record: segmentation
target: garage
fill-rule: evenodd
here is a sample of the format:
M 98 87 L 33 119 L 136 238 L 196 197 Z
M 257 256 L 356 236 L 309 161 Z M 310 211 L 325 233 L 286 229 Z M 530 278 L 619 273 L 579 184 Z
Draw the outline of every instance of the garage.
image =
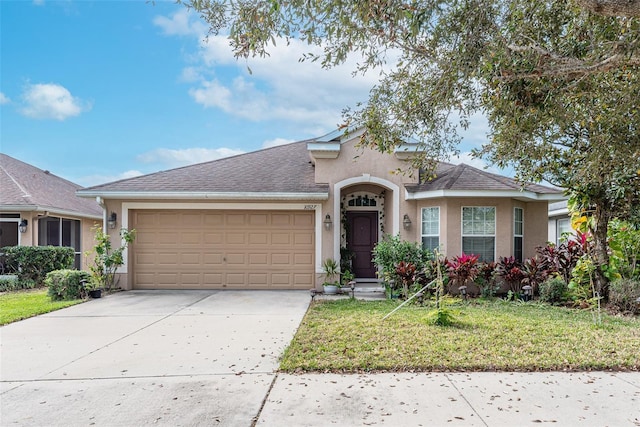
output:
M 314 213 L 310 211 L 294 211 L 170 210 L 131 210 L 130 227 L 136 230 L 136 239 L 130 247 L 134 289 L 309 289 L 314 284 L 314 262 L 315 230 Z

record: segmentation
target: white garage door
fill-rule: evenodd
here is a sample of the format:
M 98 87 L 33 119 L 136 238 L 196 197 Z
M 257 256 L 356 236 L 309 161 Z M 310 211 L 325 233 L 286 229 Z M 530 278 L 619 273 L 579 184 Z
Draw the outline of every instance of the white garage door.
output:
M 132 253 L 133 285 L 134 289 L 310 289 L 314 281 L 314 212 L 300 211 L 242 211 L 142 210 L 132 211 L 130 227 L 136 229 L 136 238 L 130 249 Z

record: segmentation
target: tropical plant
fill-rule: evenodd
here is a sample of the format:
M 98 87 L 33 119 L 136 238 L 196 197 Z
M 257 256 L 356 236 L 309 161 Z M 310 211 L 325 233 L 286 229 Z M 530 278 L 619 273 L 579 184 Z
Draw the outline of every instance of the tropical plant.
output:
M 117 269 L 124 264 L 124 252 L 129 244 L 133 242 L 135 238 L 135 230 L 120 229 L 121 244 L 118 248 L 113 248 L 110 237 L 99 225 L 92 228 L 95 234 L 95 245 L 92 251 L 88 251 L 85 255 L 89 256 L 93 253 L 93 261 L 89 268 L 91 275 L 91 282 L 90 286 L 94 289 L 103 289 L 108 292 L 117 284 L 115 280 Z
M 419 243 L 401 240 L 399 235 L 394 236 L 386 235 L 382 240 L 377 243 L 373 251 L 373 261 L 378 268 L 380 277 L 382 278 L 388 293 L 399 290 L 401 286 L 401 278 L 396 274 L 396 269 L 400 262 L 410 263 L 414 265 L 418 274 L 418 282 L 424 276 L 423 272 L 430 269 L 430 262 L 433 258 L 431 252 L 422 248 Z
M 336 279 L 340 274 L 340 269 L 338 264 L 334 258 L 328 258 L 323 261 L 322 266 L 322 271 L 324 275 L 325 279 L 324 285 L 330 285 L 340 287 L 340 281 Z
M 462 286 L 467 286 L 473 282 L 480 272 L 478 262 L 479 256 L 472 254 L 468 255 L 463 253 L 459 256 L 455 256 L 446 262 L 448 270 L 448 275 L 450 280 L 449 284 L 455 288 L 458 288 Z
M 409 296 L 409 290 L 413 285 L 416 281 L 417 278 L 416 273 L 417 273 L 415 264 L 410 262 L 400 261 L 396 267 L 395 273 L 397 277 L 398 277 L 402 287 L 402 298 L 407 299 Z
M 476 282 L 480 289 L 481 295 L 484 298 L 492 298 L 499 289 L 499 285 L 496 283 L 495 276 L 496 262 L 483 263 L 485 262 L 479 264 L 479 273 L 476 279 Z
M 610 263 L 611 267 L 621 278 L 628 279 L 640 279 L 640 228 L 636 227 L 632 223 L 617 220 L 613 220 L 609 225 L 609 245 L 611 249 Z
M 523 271 L 524 275 L 522 279 L 522 284 L 530 286 L 533 294 L 537 293 L 538 290 L 541 283 L 545 281 L 549 273 L 544 267 L 543 263 L 540 261 L 539 257 L 536 256 L 532 258 L 525 259 Z
M 578 240 L 571 239 L 561 243 L 557 246 L 551 243 L 536 249 L 538 254 L 542 270 L 547 271 L 547 274 L 556 273 L 560 274 L 567 284 L 571 279 L 571 273 L 578 261 L 588 250 L 588 244 L 587 235 L 583 233 L 577 233 Z
M 524 279 L 525 275 L 522 264 L 512 256 L 508 257 L 500 257 L 499 261 L 496 266 L 496 275 L 500 278 L 508 285 L 510 291 L 515 295 L 519 295 L 521 291 L 522 281 Z

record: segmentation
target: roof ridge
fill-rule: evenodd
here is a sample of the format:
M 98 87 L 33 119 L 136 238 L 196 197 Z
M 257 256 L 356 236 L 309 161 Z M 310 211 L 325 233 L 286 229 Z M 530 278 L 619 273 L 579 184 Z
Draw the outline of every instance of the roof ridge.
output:
M 0 153 L 0 155 L 8 158 L 23 165 L 28 168 L 36 170 L 51 177 L 58 179 L 74 186 L 79 189 L 83 187 L 82 186 L 74 182 L 62 177 L 55 174 L 48 170 L 42 169 L 29 163 L 27 163 L 21 160 L 11 156 L 4 153 Z
M 14 178 L 12 174 L 7 171 L 5 167 L 0 163 L 0 168 L 9 178 L 19 189 L 22 193 L 22 197 L 29 198 L 31 198 L 29 194 L 23 186 Z
M 454 166 L 451 170 L 451 175 L 447 181 L 446 180 L 445 188 L 451 188 L 456 181 L 457 181 L 464 171 L 466 165 L 464 163 L 460 163 L 460 164 Z

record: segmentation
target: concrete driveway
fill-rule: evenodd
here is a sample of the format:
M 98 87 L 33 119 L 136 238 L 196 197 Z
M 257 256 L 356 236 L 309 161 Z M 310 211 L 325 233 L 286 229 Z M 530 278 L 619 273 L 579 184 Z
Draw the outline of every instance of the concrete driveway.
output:
M 251 426 L 274 381 L 279 357 L 293 336 L 309 304 L 309 294 L 305 291 L 131 291 L 117 294 L 0 328 L 0 425 L 68 426 L 85 425 L 234 425 Z

